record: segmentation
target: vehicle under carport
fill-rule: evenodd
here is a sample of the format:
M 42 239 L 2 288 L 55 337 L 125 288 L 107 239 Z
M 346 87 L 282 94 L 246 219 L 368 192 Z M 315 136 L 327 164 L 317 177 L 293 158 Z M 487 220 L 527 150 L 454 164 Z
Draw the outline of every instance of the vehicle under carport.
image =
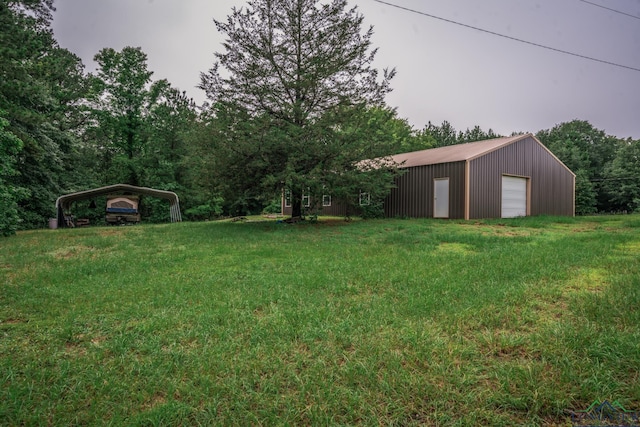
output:
M 169 201 L 170 222 L 178 222 L 182 221 L 179 203 L 179 199 L 176 193 L 169 191 L 155 189 L 144 187 L 139 187 L 126 184 L 116 184 L 108 186 L 68 194 L 59 197 L 56 201 L 56 219 L 55 227 L 50 224 L 51 228 L 73 227 L 75 224 L 71 219 L 71 208 L 73 203 L 79 201 L 93 199 L 100 196 L 113 195 L 131 195 L 138 196 L 145 195 L 165 199 Z

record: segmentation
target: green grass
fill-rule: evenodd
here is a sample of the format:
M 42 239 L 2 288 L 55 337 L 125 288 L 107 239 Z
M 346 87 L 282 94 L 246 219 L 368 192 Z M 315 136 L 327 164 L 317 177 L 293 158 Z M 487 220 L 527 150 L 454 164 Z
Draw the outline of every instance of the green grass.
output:
M 594 400 L 617 400 L 627 409 L 640 410 L 640 216 L 573 217 L 475 221 L 389 220 L 288 225 L 271 222 L 182 223 L 170 225 L 30 231 L 0 240 L 0 425 L 462 425 L 571 425 L 565 410 L 585 410 Z

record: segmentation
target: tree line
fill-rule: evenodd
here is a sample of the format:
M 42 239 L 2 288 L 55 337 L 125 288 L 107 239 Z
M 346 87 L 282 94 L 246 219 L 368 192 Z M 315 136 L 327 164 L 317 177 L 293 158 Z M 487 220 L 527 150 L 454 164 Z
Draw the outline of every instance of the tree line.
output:
M 107 47 L 96 53 L 97 71 L 87 74 L 79 57 L 58 45 L 51 28 L 53 0 L 0 0 L 0 234 L 9 235 L 17 230 L 43 227 L 53 214 L 54 202 L 60 195 L 118 183 L 150 187 L 179 193 L 185 219 L 195 220 L 276 210 L 284 187 L 291 192 L 295 216 L 303 213 L 303 194 L 330 192 L 334 197 L 349 200 L 363 189 L 380 200 L 393 184 L 396 168 L 383 160 L 394 154 L 498 137 L 491 129 L 484 131 L 479 126 L 459 132 L 448 122 L 416 129 L 384 103 L 396 70 L 378 70 L 372 66 L 376 51 L 371 45 L 372 28 L 363 29 L 363 16 L 345 0 L 254 1 L 246 7 L 232 11 L 225 21 L 214 21 L 219 31 L 228 36 L 224 51 L 215 53 L 213 68 L 201 74 L 200 88 L 207 94 L 207 102 L 200 106 L 166 80 L 154 80 L 143 50 L 130 46 L 118 51 Z M 640 141 L 613 137 L 583 121 L 577 120 L 537 132 L 536 136 L 576 174 L 576 210 L 578 214 L 614 211 L 633 211 L 640 208 Z M 147 221 L 165 221 L 168 214 L 163 201 L 145 198 L 141 205 Z M 94 201 L 76 206 L 79 215 L 100 221 L 104 208 Z M 379 159 L 363 168 L 362 159 Z

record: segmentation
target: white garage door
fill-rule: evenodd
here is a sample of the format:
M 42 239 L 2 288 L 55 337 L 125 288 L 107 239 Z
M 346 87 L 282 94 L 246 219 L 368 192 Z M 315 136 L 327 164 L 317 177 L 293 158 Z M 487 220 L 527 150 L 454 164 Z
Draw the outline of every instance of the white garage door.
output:
M 502 181 L 502 218 L 508 218 L 522 216 L 526 216 L 527 212 L 527 179 L 523 178 L 508 176 L 503 176 Z

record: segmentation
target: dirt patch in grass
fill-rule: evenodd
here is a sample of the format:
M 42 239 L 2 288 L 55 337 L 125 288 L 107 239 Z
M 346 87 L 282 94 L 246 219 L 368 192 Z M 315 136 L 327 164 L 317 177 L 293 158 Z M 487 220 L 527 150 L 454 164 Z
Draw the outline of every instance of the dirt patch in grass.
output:
M 83 346 L 82 346 L 80 342 L 72 341 L 67 341 L 65 344 L 65 354 L 69 356 L 78 357 L 84 357 L 87 353 L 87 349 Z
M 608 278 L 610 274 L 606 270 L 595 268 L 581 268 L 574 273 L 563 290 L 563 296 L 568 296 L 577 293 L 600 293 L 606 289 L 609 285 Z
M 493 225 L 485 224 L 478 222 L 471 224 L 459 224 L 463 230 L 477 232 L 484 236 L 516 237 L 529 237 L 534 235 L 541 234 L 540 230 L 535 230 L 527 228 L 506 225 L 501 223 Z
M 107 340 L 107 337 L 105 336 L 96 336 L 91 339 L 91 344 L 97 347 L 99 347 L 101 344 Z
M 118 236 L 122 236 L 129 233 L 134 232 L 134 227 L 105 227 L 107 228 L 102 228 L 96 233 L 103 237 Z M 139 230 L 135 230 L 136 233 L 139 233 Z
M 582 222 L 573 224 L 569 223 L 556 223 L 551 225 L 551 228 L 558 230 L 566 231 L 576 233 L 587 232 L 591 232 L 599 228 L 600 224 L 593 222 Z
M 541 356 L 540 351 L 532 351 L 530 343 L 525 340 L 521 342 L 509 342 L 509 338 L 497 337 L 496 341 L 483 343 L 480 347 L 480 351 L 488 357 L 492 357 L 501 363 L 505 361 L 523 362 L 535 360 L 540 360 Z
M 0 324 L 16 325 L 19 324 L 26 323 L 27 321 L 22 319 L 14 318 L 9 318 L 5 320 L 0 320 Z
M 532 301 L 536 301 L 530 306 L 537 317 L 539 322 L 548 324 L 559 322 L 570 315 L 569 304 L 565 295 L 554 297 L 544 297 L 537 295 L 532 295 L 528 298 Z
M 65 247 L 56 249 L 55 251 L 49 252 L 49 255 L 58 260 L 74 258 L 90 254 L 96 250 L 95 248 L 89 246 L 81 245 L 75 245 L 73 246 Z
M 467 244 L 455 243 L 441 242 L 437 248 L 437 251 L 442 253 L 449 254 L 471 255 L 471 254 L 475 253 L 472 246 Z
M 150 410 L 158 406 L 166 404 L 167 400 L 165 393 L 161 392 L 157 392 L 154 394 L 142 404 L 141 410 L 146 411 Z

